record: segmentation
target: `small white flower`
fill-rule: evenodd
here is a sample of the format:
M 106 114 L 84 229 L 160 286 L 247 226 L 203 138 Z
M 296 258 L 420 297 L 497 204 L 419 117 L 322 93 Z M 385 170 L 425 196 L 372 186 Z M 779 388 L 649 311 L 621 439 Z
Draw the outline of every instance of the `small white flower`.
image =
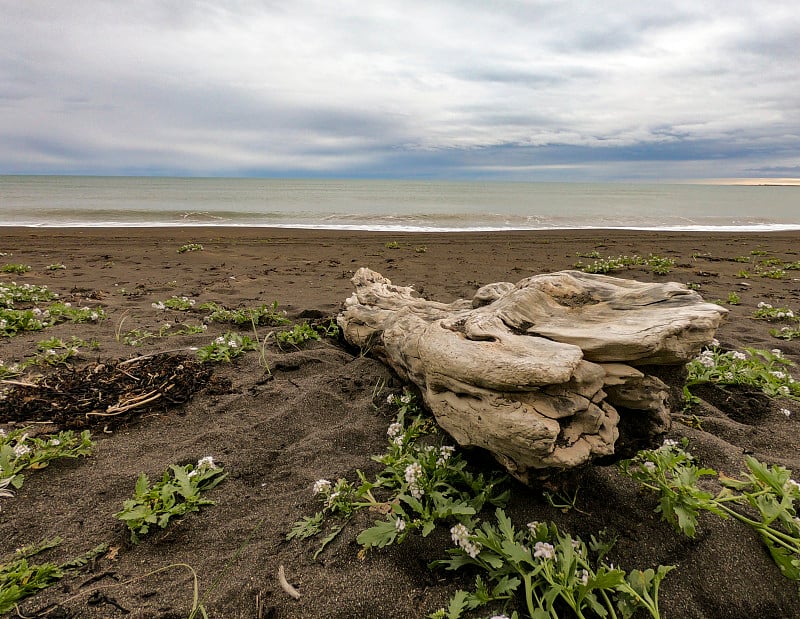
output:
M 450 531 L 452 540 L 456 545 L 460 546 L 464 541 L 469 539 L 469 531 L 464 524 L 459 523 L 451 527 Z
M 166 309 L 164 302 L 160 301 L 159 302 L 155 302 L 151 304 L 153 308 L 158 310 L 162 310 Z
M 196 468 L 199 469 L 207 468 L 211 469 L 215 469 L 219 468 L 215 463 L 212 456 L 207 456 L 198 460 Z
M 732 358 L 738 360 L 745 360 L 747 356 L 743 353 L 739 351 L 734 351 L 730 354 Z
M 783 353 L 782 352 L 781 350 L 776 348 L 771 350 L 772 354 L 773 354 L 777 357 L 781 357 Z
M 675 447 L 678 445 L 678 441 L 674 439 L 665 439 L 663 442 L 663 447 Z
M 90 317 L 91 321 L 95 322 L 99 320 L 99 313 L 95 311 L 93 311 L 92 313 L 91 311 Z
M 392 439 L 392 443 L 399 447 L 403 446 L 403 436 L 398 436 Z
M 326 479 L 319 479 L 314 483 L 313 488 L 313 494 L 325 493 L 329 492 L 332 486 L 331 482 Z
M 405 468 L 404 474 L 406 482 L 413 483 L 417 481 L 421 476 L 423 472 L 421 466 L 418 462 L 414 462 Z
M 527 523 L 527 527 L 532 534 L 535 534 L 536 530 L 540 525 L 540 521 L 532 521 Z
M 784 416 L 788 418 L 791 416 L 791 411 L 788 409 L 784 408 L 780 410 L 780 413 L 784 415 Z
M 779 387 L 778 391 L 782 396 L 787 397 L 790 395 L 790 390 L 788 386 L 784 385 Z
M 471 540 L 469 531 L 463 523 L 459 523 L 450 528 L 451 538 L 455 545 L 462 548 L 471 558 L 475 558 L 480 552 L 481 548 L 480 544 Z
M 387 434 L 389 438 L 394 438 L 401 434 L 403 430 L 402 424 L 395 422 L 390 425 L 387 430 Z
M 551 559 L 555 557 L 555 551 L 553 545 L 546 542 L 538 541 L 534 546 L 534 551 L 533 555 L 535 559 L 536 558 Z
M 412 399 L 412 395 L 408 393 L 404 393 L 400 398 L 401 403 L 406 405 L 411 403 Z
M 49 442 L 50 445 L 53 446 L 57 446 L 61 445 L 61 441 L 60 440 L 56 438 L 52 438 Z
M 715 363 L 714 357 L 714 353 L 709 350 L 704 350 L 696 359 L 696 361 L 705 367 L 714 367 Z
M 413 482 L 409 484 L 408 488 L 411 494 L 414 498 L 419 500 L 424 494 L 424 489 L 420 488 L 417 482 Z
M 650 461 L 645 461 L 641 466 L 644 471 L 651 473 L 655 472 L 657 468 L 655 464 L 656 463 L 654 463 Z
M 15 454 L 18 458 L 22 457 L 31 452 L 31 449 L 25 444 L 20 442 L 16 444 L 13 450 Z
M 771 304 L 764 302 L 759 302 L 757 306 L 760 309 L 772 309 L 773 306 Z
M 452 446 L 442 446 L 439 451 L 439 457 L 437 458 L 436 465 L 439 466 L 444 466 L 449 460 L 452 456 L 456 448 Z
M 404 531 L 406 527 L 406 522 L 401 518 L 397 518 L 395 521 L 395 528 L 396 532 L 400 533 Z
M 720 344 L 719 340 L 715 338 L 711 341 L 710 345 L 714 347 L 718 347 Z
M 394 402 L 394 398 L 395 398 L 394 394 L 389 394 L 386 399 L 386 402 L 389 404 L 393 404 Z
M 581 582 L 585 587 L 587 585 L 589 578 L 589 574 L 587 570 L 586 569 L 582 569 L 581 571 L 580 578 L 579 578 Z
M 771 374 L 777 378 L 781 380 L 783 380 L 786 378 L 786 374 L 784 372 L 780 371 L 772 371 Z

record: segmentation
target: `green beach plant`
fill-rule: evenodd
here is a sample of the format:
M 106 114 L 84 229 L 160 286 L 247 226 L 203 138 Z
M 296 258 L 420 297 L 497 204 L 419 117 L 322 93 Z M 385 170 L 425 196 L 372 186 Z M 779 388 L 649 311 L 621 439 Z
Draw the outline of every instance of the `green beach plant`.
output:
M 51 562 L 39 563 L 32 563 L 28 560 L 34 556 L 59 545 L 64 539 L 57 537 L 37 544 L 30 544 L 16 550 L 11 559 L 0 563 L 0 613 L 7 613 L 15 609 L 20 601 L 54 584 L 66 575 L 76 571 L 90 564 L 90 562 L 106 553 L 110 547 L 104 543 L 81 556 L 59 565 Z
M 196 243 L 188 243 L 183 245 L 178 248 L 177 253 L 184 253 L 189 252 L 200 251 L 204 249 L 202 244 Z
M 792 472 L 781 466 L 769 466 L 750 456 L 745 457 L 746 470 L 739 479 L 729 477 L 710 468 L 700 468 L 686 448 L 688 442 L 685 438 L 680 444 L 675 441 L 667 441 L 659 449 L 642 451 L 634 459 L 622 462 L 619 468 L 623 473 L 639 482 L 643 487 L 659 495 L 660 500 L 656 511 L 677 530 L 690 537 L 695 537 L 700 512 L 709 512 L 724 518 L 732 517 L 756 531 L 784 576 L 800 582 L 800 521 L 797 516 L 796 506 L 800 496 L 800 484 L 792 478 Z M 703 481 L 708 478 L 716 478 L 723 488 L 714 495 Z
M 727 299 L 727 303 L 731 305 L 739 305 L 741 302 L 741 297 L 734 291 L 729 293 Z
M 615 257 L 611 257 L 601 258 L 597 251 L 586 255 L 597 259 L 588 265 L 580 261 L 575 263 L 574 267 L 587 273 L 604 274 L 615 272 L 634 267 L 647 266 L 653 274 L 663 275 L 669 273 L 675 265 L 674 259 L 651 254 L 646 258 L 636 255 L 631 256 L 623 255 Z
M 794 340 L 800 338 L 800 327 L 783 326 L 779 329 L 771 329 L 770 334 L 774 337 L 789 341 Z
M 15 263 L 4 264 L 0 270 L 5 273 L 22 274 L 29 272 L 32 268 L 28 265 L 21 264 Z
M 39 303 L 51 301 L 59 296 L 52 292 L 45 286 L 40 286 L 24 283 L 18 285 L 15 281 L 10 283 L 0 283 L 0 307 L 12 308 L 17 303 Z
M 248 336 L 229 331 L 218 337 L 211 343 L 198 349 L 196 355 L 201 362 L 229 362 L 249 351 L 256 350 L 258 342 Z
M 151 486 L 148 476 L 144 473 L 140 473 L 135 486 L 133 498 L 125 500 L 122 510 L 114 516 L 124 522 L 131 533 L 131 542 L 136 543 L 154 527 L 166 528 L 170 520 L 198 510 L 204 505 L 213 505 L 214 501 L 203 497 L 202 493 L 209 491 L 223 481 L 228 475 L 223 469 L 215 464 L 212 457 L 208 456 L 199 460 L 196 465 L 188 464 L 183 466 L 171 465 L 164 473 L 160 480 Z
M 318 341 L 322 338 L 317 331 L 307 323 L 300 323 L 293 326 L 291 330 L 277 332 L 275 336 L 279 348 L 288 345 L 298 348 L 307 342 L 314 340 Z
M 151 304 L 154 309 L 161 310 L 171 309 L 172 310 L 187 311 L 193 308 L 196 302 L 195 300 L 186 296 L 180 296 L 173 295 L 172 297 L 163 301 L 155 302 Z
M 765 271 L 760 271 L 759 276 L 774 279 L 782 279 L 787 276 L 787 272 L 780 268 L 776 268 L 778 269 L 773 269 Z
M 127 345 L 134 346 L 138 346 L 151 339 L 158 339 L 166 337 L 171 337 L 183 335 L 202 334 L 208 329 L 207 325 L 203 324 L 194 325 L 189 323 L 165 323 L 155 332 L 145 329 L 135 329 L 119 335 L 118 339 Z
M 789 368 L 794 367 L 794 363 L 785 357 L 779 349 L 767 350 L 747 348 L 742 351 L 724 351 L 717 345 L 713 345 L 687 364 L 687 378 L 684 388 L 684 395 L 687 402 L 693 402 L 694 398 L 690 391 L 693 386 L 706 383 L 722 385 L 735 385 L 749 387 L 760 391 L 773 398 L 784 397 L 800 401 L 800 382 L 793 378 L 789 372 Z
M 238 325 L 269 326 L 277 326 L 284 325 L 290 322 L 283 311 L 278 310 L 278 302 L 274 301 L 271 305 L 266 304 L 253 308 L 240 308 L 232 310 L 213 302 L 202 303 L 198 309 L 210 311 L 206 319 L 209 322 L 229 323 Z
M 501 603 L 503 610 L 519 595 L 524 599 L 525 616 L 534 619 L 563 618 L 567 609 L 572 610 L 572 616 L 629 617 L 640 608 L 646 609 L 652 617 L 659 618 L 658 595 L 661 582 L 674 566 L 660 566 L 655 570 L 634 570 L 629 573 L 605 562 L 605 556 L 613 544 L 592 538 L 590 543 L 560 532 L 554 523 L 529 522 L 525 528 L 517 529 L 501 508 L 495 511 L 496 524 L 485 522 L 472 530 L 463 524 L 456 524 L 449 530 L 455 547 L 449 550 L 450 559 L 434 561 L 431 566 L 454 570 L 469 566 L 480 570 L 487 580 L 478 574 L 473 593 L 460 590 L 452 597 L 449 606 L 427 616 L 433 619 L 458 619 L 464 611 Z M 515 611 L 511 616 L 520 617 Z
M 480 511 L 485 504 L 504 505 L 508 498 L 508 491 L 498 490 L 506 476 L 494 474 L 487 476 L 470 472 L 464 460 L 452 446 L 431 444 L 437 426 L 431 419 L 423 415 L 411 393 L 389 396 L 387 401 L 398 408 L 396 419 L 387 430 L 388 447 L 386 453 L 371 458 L 385 467 L 371 481 L 359 470 L 359 485 L 342 478 L 332 482 L 323 478 L 314 483 L 313 492 L 322 502 L 322 509 L 313 515 L 296 522 L 288 534 L 286 539 L 305 539 L 322 533 L 328 519 L 335 518 L 315 557 L 338 535 L 355 512 L 366 508 L 386 515 L 359 534 L 356 539 L 364 551 L 404 541 L 410 533 L 417 532 L 425 537 L 432 533 L 438 523 L 451 520 L 466 521 Z
M 39 470 L 47 467 L 54 460 L 65 458 L 76 458 L 90 455 L 94 449 L 88 429 L 78 434 L 70 430 L 44 436 L 31 436 L 29 428 L 6 431 L 0 428 L 0 482 L 6 493 L 11 492 L 10 487 L 17 489 L 22 487 L 24 480 L 23 470 Z
M 791 309 L 783 307 L 774 307 L 770 304 L 765 302 L 759 302 L 756 309 L 753 314 L 753 318 L 770 321 L 798 320 Z

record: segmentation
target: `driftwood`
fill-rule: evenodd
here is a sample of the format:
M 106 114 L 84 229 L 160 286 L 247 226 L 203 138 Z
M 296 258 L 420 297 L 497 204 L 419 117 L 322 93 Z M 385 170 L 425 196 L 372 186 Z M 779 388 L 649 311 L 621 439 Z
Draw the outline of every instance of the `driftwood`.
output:
M 679 283 L 654 284 L 568 271 L 530 277 L 516 284 L 494 283 L 479 289 L 473 299 L 444 304 L 416 297 L 410 287 L 398 286 L 374 271 L 362 267 L 353 277 L 355 290 L 337 319 L 348 341 L 382 359 L 404 378 L 416 384 L 441 427 L 461 445 L 487 448 L 514 476 L 526 481 L 582 465 L 600 457 L 614 456 L 619 434 L 620 414 L 639 416 L 633 426 L 647 425 L 644 436 L 663 434 L 669 427 L 668 387 L 648 371 L 649 366 L 683 365 L 711 341 L 727 310 L 706 302 L 696 293 Z

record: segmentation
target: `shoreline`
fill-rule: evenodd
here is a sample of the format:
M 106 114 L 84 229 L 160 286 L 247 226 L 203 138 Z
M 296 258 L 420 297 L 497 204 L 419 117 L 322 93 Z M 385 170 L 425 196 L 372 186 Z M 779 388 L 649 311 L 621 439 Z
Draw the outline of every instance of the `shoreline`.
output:
M 456 589 L 473 587 L 474 577 L 427 569 L 452 546 L 447 528 L 358 557 L 357 535 L 378 517 L 361 512 L 316 559 L 319 539 L 285 540 L 295 522 L 321 509 L 311 490 L 316 479 L 356 479 L 356 470 L 372 475 L 377 465 L 369 457 L 386 452 L 388 428 L 398 412 L 386 403 L 386 394 L 401 394 L 405 385 L 374 357 L 326 338 L 298 349 L 276 346 L 275 327 L 205 322 L 204 302 L 245 309 L 276 302 L 292 322 L 329 321 L 353 292 L 351 277 L 363 265 L 433 301 L 468 299 L 483 285 L 567 269 L 608 257 L 656 255 L 672 261 L 668 274 L 656 274 L 644 263 L 608 274 L 641 281 L 680 281 L 730 311 L 717 333 L 722 348 L 777 350 L 795 364 L 800 364 L 800 339 L 778 340 L 769 330 L 781 325 L 752 317 L 761 302 L 800 311 L 800 232 L 657 232 L 605 230 L 430 233 L 335 231 L 207 226 L 158 228 L 0 228 L 0 263 L 31 266 L 27 273 L 0 272 L 0 282 L 43 285 L 74 307 L 102 307 L 107 319 L 97 323 L 63 324 L 2 339 L 2 360 L 31 358 L 44 338 L 79 339 L 81 351 L 73 361 L 79 368 L 205 346 L 230 330 L 258 339 L 265 346 L 228 363 L 215 364 L 210 382 L 185 402 L 148 411 L 116 427 L 91 429 L 97 444 L 93 456 L 29 472 L 13 498 L 2 499 L 0 562 L 14 549 L 59 534 L 65 541 L 48 555 L 63 563 L 105 541 L 116 548 L 112 558 L 99 558 L 93 574 L 76 575 L 22 603 L 22 615 L 31 616 L 48 604 L 64 604 L 70 617 L 106 617 L 111 608 L 88 604 L 90 590 L 102 587 L 133 618 L 189 615 L 186 573 L 170 569 L 148 579 L 149 570 L 182 563 L 196 571 L 210 617 L 251 617 L 258 600 L 264 617 L 329 619 L 360 616 L 400 619 L 425 615 L 445 606 Z M 533 520 L 548 521 L 585 540 L 603 530 L 616 540 L 610 560 L 627 570 L 678 564 L 663 582 L 659 599 L 663 616 L 701 618 L 800 617 L 797 583 L 783 577 L 756 534 L 735 522 L 702 515 L 696 540 L 680 536 L 654 512 L 659 502 L 622 477 L 614 466 L 589 466 L 570 511 L 547 502 L 540 489 L 513 483 L 507 512 L 520 527 Z M 752 395 L 736 393 L 730 399 L 685 410 L 674 405 L 670 438 L 689 440 L 689 449 L 702 465 L 740 477 L 746 455 L 800 472 L 800 402 L 784 400 L 759 407 Z M 124 525 L 112 516 L 131 495 L 140 472 L 156 480 L 169 465 L 193 462 L 210 455 L 231 474 L 210 496 L 216 503 L 132 545 Z M 166 324 L 173 332 L 181 325 L 208 325 L 201 333 L 161 336 Z M 287 596 L 276 575 L 280 566 L 302 598 Z M 162 302 L 175 297 L 193 300 L 191 310 L 165 309 Z M 482 471 L 493 461 L 484 454 L 467 454 Z M 127 333 L 153 334 L 140 345 L 125 343 Z M 192 242 L 203 249 L 180 251 Z M 800 380 L 797 365 L 786 370 Z

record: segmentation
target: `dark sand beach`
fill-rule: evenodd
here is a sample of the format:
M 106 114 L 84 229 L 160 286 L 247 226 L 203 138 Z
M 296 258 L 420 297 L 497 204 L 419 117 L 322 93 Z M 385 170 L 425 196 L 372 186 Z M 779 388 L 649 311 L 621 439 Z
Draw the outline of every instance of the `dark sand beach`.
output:
M 187 617 L 192 603 L 192 577 L 182 566 L 151 573 L 169 565 L 186 564 L 194 568 L 209 618 L 421 618 L 441 607 L 458 588 L 472 588 L 475 573 L 434 571 L 427 566 L 452 546 L 447 529 L 360 556 L 355 537 L 377 517 L 364 511 L 314 560 L 317 540 L 285 540 L 293 523 L 319 509 L 311 487 L 317 479 L 356 478 L 356 471 L 376 472 L 371 455 L 383 453 L 395 409 L 386 403 L 387 393 L 400 393 L 404 384 L 381 363 L 334 340 L 326 339 L 295 349 L 271 345 L 226 364 L 213 364 L 211 378 L 185 403 L 148 409 L 113 428 L 93 427 L 95 450 L 89 458 L 55 462 L 44 470 L 26 472 L 24 485 L 13 498 L 0 499 L 0 563 L 18 547 L 60 535 L 64 541 L 40 558 L 62 562 L 106 542 L 117 550 L 21 604 L 21 614 L 30 617 L 47 608 L 50 617 Z M 334 318 L 353 288 L 349 278 L 364 265 L 428 298 L 446 302 L 471 296 L 481 285 L 570 268 L 593 250 L 604 256 L 656 254 L 676 260 L 668 275 L 655 275 L 642 266 L 613 274 L 638 280 L 692 282 L 707 301 L 738 299 L 716 336 L 723 347 L 776 349 L 800 364 L 800 341 L 784 341 L 769 335 L 775 325 L 751 317 L 760 302 L 800 310 L 800 271 L 789 270 L 780 279 L 757 275 L 757 262 L 772 259 L 788 264 L 800 260 L 800 232 L 748 233 L 698 233 L 607 230 L 429 234 L 373 233 L 228 228 L 60 229 L 0 229 L 0 262 L 31 265 L 25 274 L 0 273 L 0 281 L 45 285 L 75 306 L 102 307 L 107 317 L 102 323 L 67 324 L 0 340 L 0 357 L 7 363 L 30 356 L 43 338 L 97 340 L 97 349 L 83 349 L 75 367 L 206 344 L 231 327 L 214 323 L 202 334 L 149 339 L 139 346 L 125 345 L 119 335 L 135 329 L 157 331 L 165 322 L 202 321 L 203 312 L 156 309 L 152 304 L 177 296 L 234 308 L 276 302 L 293 322 Z M 575 508 L 564 512 L 548 504 L 540 490 L 513 482 L 507 512 L 520 526 L 532 520 L 556 522 L 561 530 L 586 539 L 602 530 L 617 540 L 609 558 L 624 569 L 675 565 L 660 589 L 663 618 L 800 618 L 798 584 L 783 577 L 754 532 L 736 522 L 702 514 L 694 540 L 678 534 L 654 512 L 659 502 L 609 465 L 585 470 Z M 744 397 L 698 404 L 686 415 L 674 414 L 670 438 L 688 438 L 689 450 L 705 465 L 735 476 L 743 470 L 745 455 L 800 471 L 800 404 L 784 399 L 762 407 Z M 194 462 L 209 454 L 230 473 L 209 495 L 216 503 L 132 544 L 125 526 L 115 518 L 141 471 L 156 479 L 170 464 Z M 279 565 L 301 597 L 291 598 L 278 584 Z M 475 466 L 491 466 L 491 459 L 473 452 L 467 456 Z M 177 252 L 188 243 L 202 244 L 202 251 Z M 259 327 L 260 338 L 276 329 Z

